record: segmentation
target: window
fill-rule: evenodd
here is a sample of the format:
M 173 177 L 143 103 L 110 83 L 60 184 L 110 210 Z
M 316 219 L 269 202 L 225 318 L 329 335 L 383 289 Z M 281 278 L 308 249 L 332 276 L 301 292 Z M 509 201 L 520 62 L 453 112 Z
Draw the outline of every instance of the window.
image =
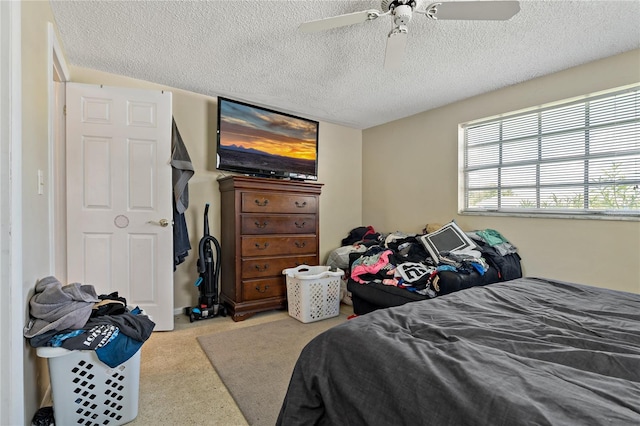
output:
M 461 200 L 461 212 L 579 215 L 593 215 L 640 218 L 640 84 L 625 89 L 553 105 L 468 123 L 462 125 Z

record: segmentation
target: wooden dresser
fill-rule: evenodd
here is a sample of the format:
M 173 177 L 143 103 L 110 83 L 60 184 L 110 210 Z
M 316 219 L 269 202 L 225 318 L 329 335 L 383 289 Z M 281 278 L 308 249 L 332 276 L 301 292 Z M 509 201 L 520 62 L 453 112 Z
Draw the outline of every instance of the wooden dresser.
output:
M 221 198 L 221 303 L 225 304 L 234 321 L 241 321 L 260 311 L 286 308 L 286 282 L 282 270 L 303 264 L 319 266 L 319 200 L 322 184 L 240 176 L 230 176 L 218 180 Z

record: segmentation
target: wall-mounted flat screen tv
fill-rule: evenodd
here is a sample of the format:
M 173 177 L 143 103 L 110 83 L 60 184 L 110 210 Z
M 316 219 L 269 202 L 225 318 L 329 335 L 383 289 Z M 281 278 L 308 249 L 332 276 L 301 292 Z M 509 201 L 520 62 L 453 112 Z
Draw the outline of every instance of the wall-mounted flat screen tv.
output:
M 318 154 L 318 122 L 246 103 L 225 98 L 218 97 L 217 165 L 218 170 L 235 172 L 253 176 L 284 178 L 299 180 L 317 180 Z

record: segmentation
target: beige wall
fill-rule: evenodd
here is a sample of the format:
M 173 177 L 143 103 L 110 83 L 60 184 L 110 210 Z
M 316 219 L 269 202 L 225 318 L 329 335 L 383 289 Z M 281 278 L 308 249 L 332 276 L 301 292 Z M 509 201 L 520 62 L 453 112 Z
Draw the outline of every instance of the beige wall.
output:
M 37 174 L 40 169 L 45 179 L 49 174 L 49 159 L 48 74 L 47 63 L 49 54 L 48 39 L 48 23 L 53 21 L 52 13 L 48 2 L 21 2 L 22 72 L 22 190 L 23 252 L 23 292 L 26 325 L 28 318 L 28 301 L 33 293 L 36 281 L 50 274 L 49 225 L 48 182 L 45 181 L 45 190 L 43 195 L 37 194 Z M 24 376 L 24 411 L 25 419 L 30 420 L 39 406 L 48 382 L 48 377 L 45 360 L 37 358 L 34 350 L 25 341 Z
M 640 223 L 636 221 L 549 219 L 457 215 L 457 177 L 458 123 L 630 84 L 640 82 L 640 49 L 627 53 L 526 82 L 363 131 L 363 223 L 383 232 L 398 230 L 419 233 L 426 223 L 445 223 L 453 219 L 466 230 L 496 228 L 519 248 L 526 275 L 546 277 L 640 293 Z
M 203 215 L 205 203 L 210 203 L 209 220 L 212 235 L 220 239 L 219 192 L 216 180 L 220 174 L 215 168 L 215 146 L 217 111 L 216 98 L 120 76 L 71 66 L 71 81 L 80 83 L 101 84 L 112 86 L 170 90 L 173 94 L 173 114 L 196 171 L 189 183 L 190 202 L 186 217 L 192 248 L 196 249 L 203 232 Z M 361 131 L 322 122 L 319 128 L 319 182 L 324 184 L 320 201 L 320 255 L 323 261 L 353 227 L 359 226 L 361 221 L 361 164 L 362 140 Z M 192 249 L 185 262 L 178 266 L 174 278 L 174 307 L 177 309 L 196 305 L 198 292 L 193 284 L 197 278 L 197 251 Z

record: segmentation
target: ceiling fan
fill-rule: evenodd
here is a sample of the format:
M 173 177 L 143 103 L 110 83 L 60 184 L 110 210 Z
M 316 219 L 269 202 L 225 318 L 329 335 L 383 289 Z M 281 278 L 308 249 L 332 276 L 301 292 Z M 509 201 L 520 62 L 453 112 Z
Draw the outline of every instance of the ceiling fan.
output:
M 385 55 L 384 68 L 388 70 L 398 69 L 402 62 L 408 34 L 408 24 L 414 12 L 435 20 L 508 20 L 520 11 L 519 1 L 463 1 L 441 2 L 431 4 L 424 9 L 420 8 L 423 0 L 382 0 L 381 5 L 382 11 L 371 9 L 302 23 L 298 28 L 304 32 L 311 33 L 371 21 L 384 16 L 392 16 L 392 28 L 388 35 Z

